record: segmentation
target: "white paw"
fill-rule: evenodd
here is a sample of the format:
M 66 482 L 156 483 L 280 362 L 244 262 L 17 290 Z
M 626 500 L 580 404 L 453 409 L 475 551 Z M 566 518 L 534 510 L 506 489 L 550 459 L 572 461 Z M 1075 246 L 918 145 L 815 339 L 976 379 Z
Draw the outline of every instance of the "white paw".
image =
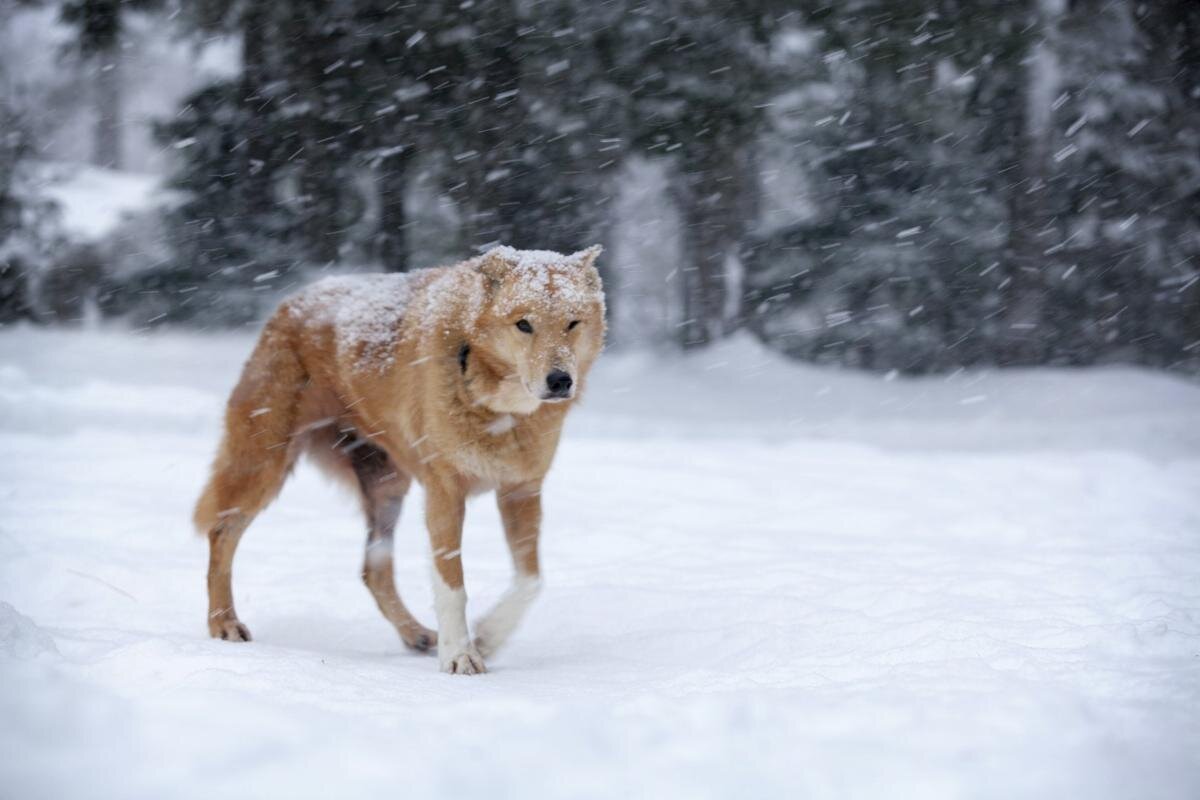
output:
M 445 656 L 440 656 L 440 667 L 442 672 L 453 674 L 468 675 L 481 674 L 487 672 L 483 657 L 476 648 L 472 645 L 456 653 Z
M 474 642 L 475 649 L 485 658 L 491 658 L 506 642 L 514 626 L 504 615 L 498 616 L 494 613 L 476 623 L 476 636 Z
M 510 589 L 490 612 L 476 623 L 476 633 L 475 646 L 485 658 L 490 658 L 510 637 L 540 591 L 541 583 L 537 577 L 518 577 Z
M 474 642 L 477 651 L 485 658 L 491 658 L 499 648 L 500 643 L 495 641 L 488 636 L 486 632 L 480 632 Z

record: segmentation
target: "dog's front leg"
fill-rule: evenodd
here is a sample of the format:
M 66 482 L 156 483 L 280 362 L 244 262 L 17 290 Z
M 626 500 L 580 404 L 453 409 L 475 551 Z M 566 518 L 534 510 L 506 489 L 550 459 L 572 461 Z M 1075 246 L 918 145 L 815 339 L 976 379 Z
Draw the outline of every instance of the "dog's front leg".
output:
M 435 606 L 438 623 L 438 651 L 441 671 L 458 674 L 478 674 L 486 671 L 483 659 L 469 637 L 465 614 L 466 597 L 461 556 L 462 529 L 465 509 L 465 491 L 452 479 L 430 481 L 426 488 L 426 514 L 433 560 L 433 583 Z
M 514 577 L 512 586 L 491 611 L 476 623 L 476 646 L 484 657 L 490 657 L 510 636 L 539 592 L 541 587 L 538 553 L 541 517 L 540 484 L 502 485 L 497 492 L 497 500 L 514 566 Z

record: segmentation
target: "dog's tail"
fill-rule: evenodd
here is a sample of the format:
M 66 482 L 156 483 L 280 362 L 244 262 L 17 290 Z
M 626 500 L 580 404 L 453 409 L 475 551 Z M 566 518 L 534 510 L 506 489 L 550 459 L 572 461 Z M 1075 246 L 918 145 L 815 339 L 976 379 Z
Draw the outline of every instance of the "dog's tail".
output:
M 193 521 L 198 533 L 206 535 L 225 519 L 234 515 L 250 520 L 275 497 L 287 476 L 297 453 L 294 428 L 301 390 L 307 383 L 307 376 L 284 326 L 285 320 L 277 315 L 266 326 L 231 395 L 226 411 L 223 435 L 205 487 L 194 508 Z

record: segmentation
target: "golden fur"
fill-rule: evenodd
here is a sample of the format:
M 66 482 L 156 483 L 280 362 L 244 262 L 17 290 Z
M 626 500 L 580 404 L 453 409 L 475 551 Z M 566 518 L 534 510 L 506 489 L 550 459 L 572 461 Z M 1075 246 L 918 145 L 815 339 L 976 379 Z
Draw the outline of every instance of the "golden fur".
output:
M 567 412 L 604 344 L 603 290 L 594 264 L 599 246 L 569 256 L 501 248 L 453 266 L 393 275 L 325 279 L 283 302 L 265 326 L 228 402 L 224 431 L 210 479 L 195 509 L 195 525 L 210 541 L 208 630 L 215 637 L 245 642 L 251 635 L 234 611 L 230 569 L 239 538 L 253 519 L 277 494 L 297 457 L 307 451 L 324 470 L 356 487 L 370 528 L 362 576 L 382 612 L 410 648 L 430 650 L 437 636 L 411 616 L 395 590 L 392 569 L 392 534 L 404 495 L 414 479 L 424 487 L 442 640 L 438 642 L 443 670 L 468 673 L 484 671 L 483 656 L 497 647 L 515 622 L 508 619 L 520 603 L 496 611 L 477 626 L 479 640 L 446 642 L 447 628 L 458 630 L 464 596 L 460 550 L 465 501 L 469 494 L 494 489 L 521 587 L 537 586 L 541 483 L 551 464 Z M 574 395 L 546 399 L 548 375 L 559 369 L 574 380 Z

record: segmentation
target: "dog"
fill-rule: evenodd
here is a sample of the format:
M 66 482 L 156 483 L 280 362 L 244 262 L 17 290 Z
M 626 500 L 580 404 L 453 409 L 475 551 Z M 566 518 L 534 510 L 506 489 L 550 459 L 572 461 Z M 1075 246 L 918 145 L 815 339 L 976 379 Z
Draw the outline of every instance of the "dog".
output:
M 436 644 L 441 671 L 457 674 L 485 673 L 487 660 L 510 636 L 541 587 L 538 546 L 542 518 L 541 487 L 553 459 L 567 412 L 578 398 L 605 339 L 605 299 L 596 263 L 599 245 L 570 255 L 500 246 L 456 265 L 395 274 L 326 277 L 283 301 L 267 322 L 227 404 L 223 438 L 193 518 L 198 531 L 209 539 L 208 626 L 211 636 L 240 643 L 252 638 L 233 608 L 231 568 L 238 541 L 255 516 L 274 499 L 299 456 L 306 452 L 324 471 L 350 485 L 357 493 L 369 527 L 362 576 L 378 607 L 410 649 L 427 652 Z M 473 640 L 468 633 L 461 544 L 466 499 L 485 490 L 495 492 L 515 570 L 512 586 L 492 610 L 477 622 Z M 393 535 L 403 499 L 414 479 L 424 487 L 432 561 L 437 634 L 419 623 L 398 596 L 393 577 Z

